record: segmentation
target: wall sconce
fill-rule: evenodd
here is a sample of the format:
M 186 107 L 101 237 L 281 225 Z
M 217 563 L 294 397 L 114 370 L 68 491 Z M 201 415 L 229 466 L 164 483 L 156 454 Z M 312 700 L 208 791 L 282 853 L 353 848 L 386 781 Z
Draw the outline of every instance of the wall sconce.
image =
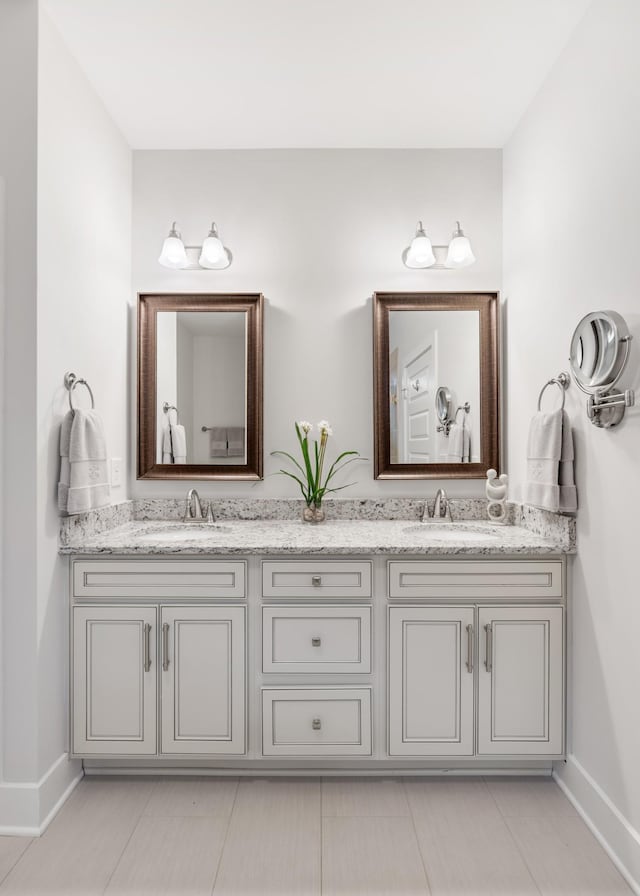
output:
M 176 222 L 173 222 L 172 227 L 164 242 L 158 262 L 166 268 L 185 270 L 220 270 L 229 267 L 232 261 L 232 253 L 223 245 L 219 236 L 215 222 L 212 223 L 210 231 L 201 246 L 185 246 L 180 233 L 176 228 Z
M 423 269 L 427 268 L 440 269 L 459 269 L 472 265 L 476 260 L 472 250 L 470 242 L 460 227 L 460 222 L 456 222 L 456 229 L 448 246 L 440 245 L 432 245 L 431 241 L 424 231 L 422 221 L 418 221 L 415 236 L 410 245 L 402 252 L 402 260 L 406 267 L 413 269 Z

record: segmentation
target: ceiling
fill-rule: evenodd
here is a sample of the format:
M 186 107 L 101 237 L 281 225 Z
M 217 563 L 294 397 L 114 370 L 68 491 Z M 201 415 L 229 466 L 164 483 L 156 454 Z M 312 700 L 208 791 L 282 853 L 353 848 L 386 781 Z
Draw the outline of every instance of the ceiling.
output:
M 588 0 L 359 0 L 45 0 L 43 5 L 133 149 L 291 148 L 320 147 L 500 147 L 506 142 L 590 4 Z

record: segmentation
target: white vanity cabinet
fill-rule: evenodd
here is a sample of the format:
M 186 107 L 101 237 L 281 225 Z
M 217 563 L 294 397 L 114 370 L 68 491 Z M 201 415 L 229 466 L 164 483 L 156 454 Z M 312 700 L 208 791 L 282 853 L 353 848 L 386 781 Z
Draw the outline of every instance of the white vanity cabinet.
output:
M 372 774 L 460 768 L 488 770 L 548 768 L 564 752 L 565 652 L 565 563 L 560 557 L 323 556 L 250 556 L 245 559 L 186 556 L 73 557 L 71 561 L 71 730 L 72 754 L 98 766 L 209 768 L 254 771 L 367 771 Z
M 245 564 L 191 561 L 133 560 L 72 560 L 71 703 L 72 707 L 71 752 L 77 756 L 207 756 L 244 754 L 246 746 L 246 606 L 221 602 L 245 594 Z
M 474 677 L 473 672 L 475 611 L 473 607 L 392 607 L 389 611 L 389 642 L 388 651 L 389 673 L 389 751 L 391 755 L 430 755 L 472 756 L 474 752 Z
M 79 755 L 104 754 L 152 755 L 156 753 L 156 704 L 157 684 L 156 651 L 157 608 L 152 606 L 117 607 L 101 606 L 75 606 L 72 615 L 72 752 Z
M 388 680 L 389 753 L 393 756 L 450 756 L 560 758 L 564 749 L 565 636 L 564 631 L 563 568 L 562 561 L 456 561 L 391 561 L 389 565 Z M 419 599 L 409 605 L 393 605 L 397 597 Z

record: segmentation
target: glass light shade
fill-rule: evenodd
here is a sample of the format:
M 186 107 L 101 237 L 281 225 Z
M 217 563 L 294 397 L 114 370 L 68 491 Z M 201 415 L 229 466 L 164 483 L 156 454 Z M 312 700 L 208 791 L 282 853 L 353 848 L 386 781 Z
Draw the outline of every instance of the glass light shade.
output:
M 168 268 L 179 269 L 186 267 L 189 263 L 184 245 L 180 235 L 176 229 L 175 221 L 168 236 L 164 241 L 161 253 L 158 260 L 160 264 Z
M 203 243 L 199 260 L 200 266 L 207 268 L 211 266 L 219 266 L 220 261 L 225 257 L 225 249 L 218 235 L 215 223 L 213 223 L 210 231 Z
M 421 222 L 418 222 L 415 236 L 405 254 L 404 262 L 407 267 L 423 268 L 428 267 L 434 264 L 436 260 L 433 251 L 431 242 L 425 233 Z
M 476 259 L 473 253 L 469 239 L 464 234 L 460 227 L 459 222 L 457 222 L 457 228 L 449 245 L 445 263 L 445 267 L 456 269 L 467 267 L 474 263 Z

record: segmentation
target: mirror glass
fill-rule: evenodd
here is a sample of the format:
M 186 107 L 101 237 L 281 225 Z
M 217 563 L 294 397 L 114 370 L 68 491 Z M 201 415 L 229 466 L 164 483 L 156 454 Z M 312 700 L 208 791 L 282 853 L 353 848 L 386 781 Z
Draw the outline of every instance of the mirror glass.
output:
M 449 416 L 449 412 L 451 401 L 451 395 L 446 387 L 440 386 L 436 392 L 435 400 L 436 414 L 439 422 L 442 423 L 446 422 Z
M 229 465 L 246 463 L 246 311 L 201 312 L 197 311 L 159 311 L 157 317 L 157 340 L 156 379 L 157 385 L 156 464 L 206 464 Z M 184 429 L 176 432 L 176 422 Z
M 579 385 L 587 389 L 610 387 L 617 379 L 622 371 L 626 357 L 626 347 L 620 344 L 627 342 L 628 330 L 624 321 L 616 312 L 591 312 L 580 321 L 573 334 L 570 352 L 570 360 L 572 371 Z
M 499 465 L 498 434 L 499 419 L 497 369 L 497 296 L 480 294 L 377 293 L 374 297 L 375 474 L 377 478 L 481 478 L 488 469 Z
M 262 296 L 258 294 L 151 294 L 138 297 L 138 479 L 262 479 Z
M 390 391 L 390 450 L 392 463 L 424 464 L 443 463 L 478 463 L 481 443 L 481 421 L 478 413 L 480 397 L 479 314 L 478 310 L 462 311 L 392 310 L 389 314 L 389 377 L 396 387 Z M 464 431 L 462 441 L 457 435 L 457 429 L 441 425 L 447 421 L 446 392 L 450 394 L 448 412 L 459 428 Z M 471 407 L 468 412 L 463 408 L 466 403 Z M 439 391 L 446 383 L 446 389 Z

